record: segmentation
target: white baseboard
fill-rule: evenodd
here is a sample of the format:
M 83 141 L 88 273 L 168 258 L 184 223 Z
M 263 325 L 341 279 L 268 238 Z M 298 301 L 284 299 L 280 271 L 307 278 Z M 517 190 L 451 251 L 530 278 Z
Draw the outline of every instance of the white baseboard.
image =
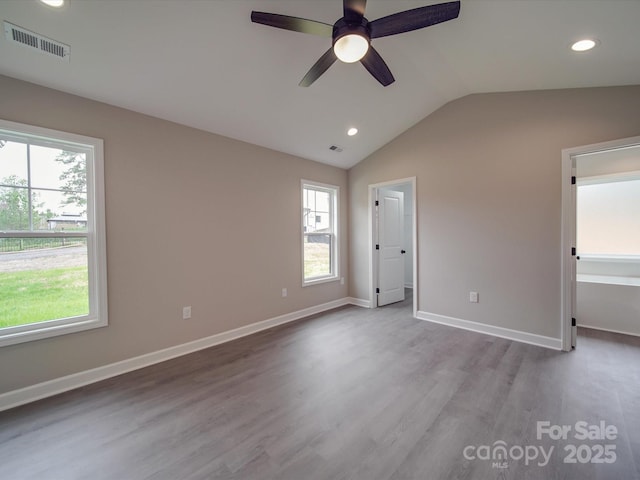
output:
M 602 331 L 612 333 L 627 335 L 631 336 L 640 337 L 640 334 L 611 329 L 588 325 L 580 324 L 576 325 L 580 328 L 584 328 Z
M 341 299 L 286 314 L 197 340 L 92 369 L 51 380 L 16 390 L 0 394 L 0 411 L 5 410 L 48 397 L 132 371 L 243 337 L 254 333 L 320 313 L 345 305 L 367 306 L 369 302 L 349 297 Z
M 525 343 L 557 350 L 562 350 L 562 343 L 561 339 L 534 334 L 510 329 L 456 318 L 422 311 L 417 311 L 417 318 L 423 320 L 485 334 Z
M 351 297 L 350 298 L 349 296 L 348 301 L 349 304 L 365 308 L 371 308 L 371 302 L 368 300 Z

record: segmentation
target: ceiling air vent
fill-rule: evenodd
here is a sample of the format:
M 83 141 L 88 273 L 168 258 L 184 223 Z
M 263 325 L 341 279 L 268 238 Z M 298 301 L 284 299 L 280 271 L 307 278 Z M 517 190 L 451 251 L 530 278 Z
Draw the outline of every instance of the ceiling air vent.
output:
M 70 52 L 70 46 L 28 30 L 5 21 L 4 24 L 5 38 L 11 42 L 20 44 L 39 51 L 48 55 L 54 56 L 62 60 L 69 62 Z

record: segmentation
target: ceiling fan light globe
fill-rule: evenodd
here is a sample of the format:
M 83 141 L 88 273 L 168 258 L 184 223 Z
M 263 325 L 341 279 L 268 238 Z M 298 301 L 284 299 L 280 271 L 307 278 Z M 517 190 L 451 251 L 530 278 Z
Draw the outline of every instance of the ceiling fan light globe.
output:
M 43 3 L 49 6 L 57 8 L 62 7 L 64 4 L 64 0 L 39 0 Z
M 338 59 L 346 63 L 353 63 L 363 59 L 369 48 L 369 42 L 366 38 L 359 34 L 347 34 L 337 39 L 334 44 L 333 49 Z

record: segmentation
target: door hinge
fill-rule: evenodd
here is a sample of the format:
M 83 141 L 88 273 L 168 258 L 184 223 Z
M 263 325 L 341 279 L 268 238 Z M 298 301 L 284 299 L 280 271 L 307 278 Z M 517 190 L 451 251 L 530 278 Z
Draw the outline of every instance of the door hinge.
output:
M 375 249 L 378 250 L 380 249 L 379 246 L 380 248 L 379 244 L 376 244 Z
M 379 294 L 380 293 L 380 289 L 378 288 L 376 288 L 376 294 Z
M 571 318 L 572 322 L 571 326 L 574 327 L 578 324 L 577 323 L 576 318 L 572 318 L 572 320 Z
M 574 185 L 576 184 L 576 176 L 572 176 L 571 179 L 571 184 Z
M 375 206 L 379 206 L 379 202 L 377 199 L 375 202 Z

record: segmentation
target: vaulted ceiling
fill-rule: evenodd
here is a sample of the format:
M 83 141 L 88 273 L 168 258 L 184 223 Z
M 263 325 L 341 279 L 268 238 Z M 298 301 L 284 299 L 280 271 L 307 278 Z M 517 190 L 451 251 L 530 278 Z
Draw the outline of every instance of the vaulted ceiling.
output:
M 69 0 L 60 10 L 45 6 L 37 0 L 0 0 L 1 19 L 71 46 L 68 62 L 10 42 L 3 36 L 0 40 L 0 73 L 6 75 L 324 163 L 349 168 L 447 102 L 470 93 L 640 84 L 640 0 L 462 0 L 460 15 L 456 20 L 372 42 L 395 76 L 396 82 L 384 88 L 359 64 L 336 63 L 308 89 L 297 85 L 312 64 L 330 47 L 331 39 L 268 27 L 250 22 L 252 9 L 312 19 L 331 24 L 342 16 L 342 0 Z M 400 11 L 437 3 L 432 0 L 368 0 L 365 17 L 372 20 Z M 586 37 L 596 38 L 599 44 L 590 52 L 574 53 L 569 47 L 574 41 Z M 348 138 L 346 130 L 354 125 L 360 132 Z M 332 144 L 342 148 L 342 153 L 329 150 Z

